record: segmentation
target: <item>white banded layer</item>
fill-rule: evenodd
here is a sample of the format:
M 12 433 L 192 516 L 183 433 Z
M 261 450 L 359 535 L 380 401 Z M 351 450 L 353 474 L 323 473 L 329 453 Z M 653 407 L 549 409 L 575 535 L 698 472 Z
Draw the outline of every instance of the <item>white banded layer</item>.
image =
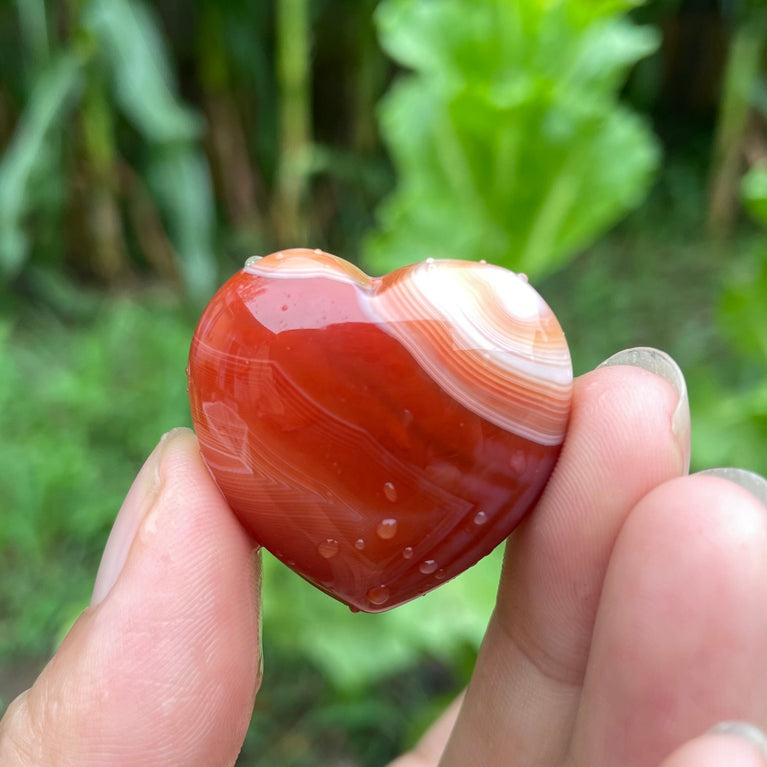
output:
M 375 314 L 410 352 L 429 375 L 455 400 L 492 423 L 539 444 L 556 445 L 563 441 L 569 413 L 572 383 L 572 365 L 565 337 L 551 309 L 527 282 L 508 270 L 492 265 L 462 261 L 435 261 L 417 264 L 383 278 L 382 285 L 370 302 Z M 397 318 L 411 318 L 415 321 L 398 322 Z
M 344 281 L 359 288 L 359 302 L 367 315 L 403 344 L 425 372 L 454 400 L 497 426 L 539 444 L 550 446 L 562 444 L 568 422 L 572 385 L 572 364 L 564 333 L 549 306 L 525 280 L 505 268 L 483 263 L 451 260 L 432 260 L 402 268 L 382 278 L 371 278 L 346 261 L 321 251 L 301 249 L 285 251 L 248 264 L 247 271 L 264 277 L 315 278 L 321 277 Z
M 252 257 L 247 260 L 244 269 L 247 273 L 270 278 L 327 278 L 362 287 L 370 287 L 372 279 L 361 270 L 349 262 L 318 249 L 314 250 L 301 248 L 296 248 L 277 252 L 262 258 Z

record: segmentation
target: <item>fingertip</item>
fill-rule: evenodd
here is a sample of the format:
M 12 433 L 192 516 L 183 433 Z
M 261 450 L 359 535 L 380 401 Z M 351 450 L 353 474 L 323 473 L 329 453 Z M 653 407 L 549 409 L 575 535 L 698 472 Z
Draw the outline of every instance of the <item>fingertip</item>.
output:
M 719 718 L 761 718 L 767 706 L 767 693 L 754 669 L 764 667 L 767 630 L 767 517 L 757 499 L 745 489 L 718 477 L 696 475 L 669 480 L 646 495 L 631 512 L 617 540 L 602 592 L 583 698 L 583 716 L 574 741 L 584 761 L 644 765 L 638 753 L 659 761 L 682 738 L 688 738 Z M 680 767 L 696 763 L 685 751 L 663 767 Z M 625 720 L 627 726 L 617 732 L 612 723 Z M 705 761 L 697 764 L 739 764 L 726 761 Z
M 688 472 L 690 461 L 690 436 L 691 430 L 689 400 L 686 381 L 682 370 L 673 358 L 665 352 L 649 347 L 636 347 L 618 352 L 599 365 L 593 373 L 599 379 L 607 369 L 612 377 L 604 380 L 609 381 L 616 396 L 620 394 L 625 395 L 637 384 L 643 389 L 659 387 L 666 390 L 664 395 L 654 394 L 658 407 L 670 394 L 672 406 L 666 408 L 670 431 L 676 441 L 680 456 L 681 475 Z
M 708 733 L 686 743 L 675 751 L 661 763 L 660 767 L 721 767 L 725 765 L 729 767 L 767 767 L 767 759 L 762 751 L 747 739 L 728 734 Z
M 91 607 L 99 605 L 111 590 L 122 571 L 134 540 L 143 521 L 157 499 L 168 476 L 174 477 L 176 473 L 175 464 L 187 464 L 194 471 L 194 452 L 198 452 L 194 435 L 189 429 L 179 428 L 170 431 L 163 435 L 134 480 L 112 526 L 100 563 L 91 599 Z
M 686 380 L 682 371 L 678 364 L 668 353 L 651 347 L 636 347 L 624 350 L 613 355 L 600 364 L 598 368 L 625 366 L 640 368 L 652 373 L 665 380 L 673 386 L 677 393 L 677 397 L 680 403 L 687 403 L 688 399 Z
M 697 472 L 702 476 L 715 476 L 729 481 L 741 487 L 749 492 L 760 501 L 763 506 L 767 509 L 767 480 L 757 473 L 738 468 L 726 467 L 718 467 Z
M 679 478 L 657 488 L 648 500 L 647 507 L 660 518 L 671 509 L 673 513 L 668 521 L 671 526 L 676 522 L 690 530 L 696 526 L 707 530 L 709 538 L 716 542 L 718 551 L 731 562 L 735 563 L 739 558 L 742 566 L 745 552 L 750 552 L 755 559 L 762 560 L 767 552 L 767 510 L 755 491 L 747 482 L 735 480 L 732 471 L 722 474 L 706 471 Z M 657 525 L 663 525 L 665 520 L 657 519 Z
M 723 734 L 738 738 L 747 742 L 756 749 L 759 754 L 767 761 L 767 734 L 757 727 L 749 722 L 733 720 L 735 721 L 724 721 L 720 722 L 709 730 L 709 734 Z

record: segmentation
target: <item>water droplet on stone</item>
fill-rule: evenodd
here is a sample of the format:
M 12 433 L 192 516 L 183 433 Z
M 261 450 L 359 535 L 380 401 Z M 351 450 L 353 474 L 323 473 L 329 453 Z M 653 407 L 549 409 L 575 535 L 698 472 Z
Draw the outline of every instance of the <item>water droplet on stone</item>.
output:
M 438 564 L 434 559 L 426 560 L 419 565 L 419 570 L 421 573 L 426 575 L 434 573 L 438 568 Z
M 376 532 L 379 538 L 386 540 L 393 538 L 397 532 L 397 520 L 392 518 L 388 518 L 383 520 L 378 524 Z
M 403 558 L 408 559 L 412 558 L 413 554 L 413 547 L 408 546 L 403 550 L 402 554 Z
M 329 538 L 318 545 L 318 553 L 325 559 L 329 559 L 333 557 L 338 553 L 339 545 L 337 541 Z
M 367 598 L 373 605 L 381 605 L 388 601 L 390 594 L 390 590 L 384 585 L 370 589 L 367 593 Z
M 478 511 L 475 515 L 473 519 L 473 524 L 480 526 L 485 524 L 488 520 L 487 514 L 483 511 Z
M 392 482 L 386 482 L 383 487 L 384 494 L 387 499 L 391 502 L 396 502 L 398 498 L 398 494 L 396 488 Z
M 355 545 L 354 543 L 356 549 L 362 551 L 365 547 L 365 543 L 364 539 L 360 538 L 355 541 Z

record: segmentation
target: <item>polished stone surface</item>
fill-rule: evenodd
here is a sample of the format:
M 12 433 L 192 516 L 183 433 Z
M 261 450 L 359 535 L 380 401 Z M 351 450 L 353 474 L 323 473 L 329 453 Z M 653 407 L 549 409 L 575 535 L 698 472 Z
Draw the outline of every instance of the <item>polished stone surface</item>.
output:
M 558 457 L 569 415 L 573 371 L 566 341 L 552 311 L 523 278 L 497 266 L 474 262 L 435 260 L 406 267 L 381 278 L 369 278 L 351 264 L 321 251 L 296 249 L 252 259 L 218 291 L 200 320 L 190 351 L 189 390 L 193 418 L 204 458 L 236 514 L 258 542 L 315 585 L 353 608 L 374 613 L 403 603 L 454 577 L 500 544 L 538 499 Z

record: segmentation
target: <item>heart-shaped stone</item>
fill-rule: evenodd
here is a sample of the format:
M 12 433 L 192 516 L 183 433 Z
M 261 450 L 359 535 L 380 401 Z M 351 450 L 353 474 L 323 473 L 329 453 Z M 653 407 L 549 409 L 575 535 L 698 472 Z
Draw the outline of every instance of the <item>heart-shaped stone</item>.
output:
M 423 594 L 469 567 L 503 541 L 538 499 L 558 457 L 570 410 L 572 371 L 567 344 L 555 316 L 524 278 L 497 266 L 467 261 L 430 260 L 372 279 L 347 262 L 320 251 L 297 249 L 252 259 L 218 291 L 203 314 L 192 341 L 188 373 L 191 411 L 204 458 L 236 515 L 259 543 L 314 585 L 355 609 L 377 613 Z

